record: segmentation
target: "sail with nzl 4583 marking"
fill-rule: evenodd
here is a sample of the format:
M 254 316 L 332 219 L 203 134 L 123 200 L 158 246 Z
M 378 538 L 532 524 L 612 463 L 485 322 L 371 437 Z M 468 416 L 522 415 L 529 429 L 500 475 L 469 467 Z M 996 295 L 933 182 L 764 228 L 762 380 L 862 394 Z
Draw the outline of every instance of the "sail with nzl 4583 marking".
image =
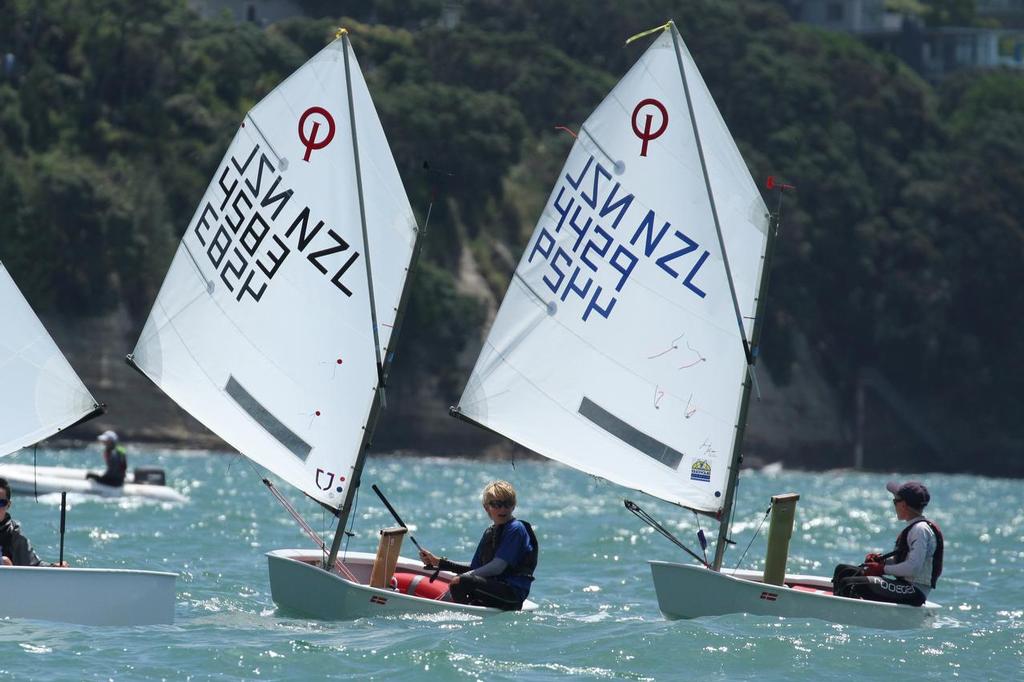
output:
M 748 364 L 744 344 L 752 329 L 769 221 L 767 208 L 693 60 L 673 26 L 659 37 L 584 123 L 517 268 L 458 407 L 459 413 L 541 454 L 586 472 L 695 510 L 716 513 L 722 508 Z M 735 292 L 735 305 L 722 249 L 723 241 Z M 680 69 L 685 69 L 692 109 L 688 104 Z M 721 241 L 716 230 L 712 196 L 721 228 Z
M 102 410 L 68 362 L 20 292 L 4 265 L 0 262 L 0 308 L 4 319 L 3 332 L 0 336 L 0 391 L 3 395 L 4 407 L 0 412 L 0 456 L 9 454 L 51 436 Z
M 366 84 L 347 40 L 333 41 L 266 96 L 246 115 L 188 226 L 132 357 L 133 363 L 176 402 L 240 452 L 320 502 L 338 509 L 345 499 L 378 383 L 378 361 L 386 355 L 417 232 L 415 219 Z M 346 90 L 346 52 L 350 66 L 352 102 Z M 361 190 L 368 242 L 362 239 Z M 377 330 L 374 334 L 371 306 L 376 307 Z

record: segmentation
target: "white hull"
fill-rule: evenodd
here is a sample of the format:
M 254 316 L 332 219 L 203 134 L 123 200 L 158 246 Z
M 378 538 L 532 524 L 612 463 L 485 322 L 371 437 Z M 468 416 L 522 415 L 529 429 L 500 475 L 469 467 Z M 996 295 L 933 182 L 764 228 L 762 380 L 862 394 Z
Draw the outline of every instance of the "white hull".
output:
M 22 495 L 58 493 L 62 492 L 97 495 L 107 497 L 123 497 L 149 499 L 159 501 L 181 503 L 187 502 L 188 498 L 167 485 L 135 484 L 132 472 L 127 474 L 125 485 L 121 487 L 107 486 L 85 478 L 89 470 L 64 467 L 34 467 L 30 465 L 11 465 L 0 465 L 0 477 L 6 478 L 14 492 Z
M 361 582 L 355 583 L 336 573 L 329 573 L 319 567 L 322 560 L 322 554 L 316 550 L 283 549 L 267 552 L 272 599 L 284 611 L 327 620 L 346 620 L 372 616 L 456 612 L 482 616 L 498 615 L 505 612 L 498 609 L 464 605 L 407 595 L 388 589 L 373 588 L 367 585 L 375 555 L 370 553 L 350 552 L 345 555 L 345 565 Z M 424 570 L 421 562 L 400 556 L 396 567 L 398 571 L 430 576 L 433 572 Z M 537 608 L 536 604 L 528 600 L 523 604 L 523 611 L 531 611 Z M 448 582 L 453 577 L 452 573 L 441 572 L 437 580 Z
M 120 626 L 171 624 L 174 620 L 176 574 L 163 572 L 109 569 L 19 567 L 0 567 L 0 616 L 89 625 Z
M 832 596 L 830 578 L 799 575 L 786 575 L 785 583 L 801 587 L 767 585 L 761 582 L 762 574 L 756 571 L 739 570 L 727 573 L 714 572 L 703 567 L 659 561 L 650 561 L 659 608 L 667 619 L 678 619 L 739 613 L 796 618 L 813 618 L 845 624 L 887 629 L 907 629 L 925 626 L 937 615 L 942 607 L 930 601 L 919 607 L 892 604 Z

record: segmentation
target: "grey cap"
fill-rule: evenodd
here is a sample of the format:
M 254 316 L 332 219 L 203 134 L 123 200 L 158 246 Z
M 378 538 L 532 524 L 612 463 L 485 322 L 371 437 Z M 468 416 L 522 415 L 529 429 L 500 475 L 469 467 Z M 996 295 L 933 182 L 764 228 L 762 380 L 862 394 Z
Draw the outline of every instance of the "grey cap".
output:
M 930 501 L 930 495 L 924 484 L 918 481 L 909 481 L 905 482 L 891 481 L 886 484 L 886 489 L 895 496 L 904 500 L 911 509 L 923 510 Z
M 116 433 L 111 430 L 107 430 L 99 435 L 96 440 L 106 443 L 118 443 L 118 437 Z

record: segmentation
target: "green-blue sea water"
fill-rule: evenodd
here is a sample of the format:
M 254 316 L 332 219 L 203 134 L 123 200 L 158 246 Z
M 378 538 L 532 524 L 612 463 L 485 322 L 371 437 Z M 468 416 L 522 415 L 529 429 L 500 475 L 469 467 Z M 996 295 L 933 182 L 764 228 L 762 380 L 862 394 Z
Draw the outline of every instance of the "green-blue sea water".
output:
M 160 466 L 167 470 L 169 484 L 191 497 L 184 506 L 71 496 L 65 555 L 76 566 L 169 570 L 178 574 L 176 622 L 168 627 L 99 628 L 10 619 L 0 620 L 0 678 L 7 680 L 225 680 L 338 679 L 535 680 L 558 679 L 890 679 L 1024 679 L 1024 484 L 1020 481 L 957 475 L 917 474 L 932 490 L 931 516 L 945 529 L 946 571 L 931 598 L 944 606 L 936 627 L 898 632 L 806 620 L 735 615 L 686 621 L 665 621 L 658 611 L 647 559 L 687 560 L 680 551 L 625 510 L 621 499 L 633 498 L 695 549 L 695 515 L 547 461 L 482 461 L 373 455 L 368 459 L 349 549 L 374 552 L 378 529 L 394 522 L 368 487 L 380 484 L 422 545 L 453 558 L 469 559 L 487 522 L 478 493 L 490 479 L 509 479 L 519 491 L 518 516 L 534 523 L 543 549 L 531 597 L 540 610 L 483 620 L 454 614 L 330 622 L 291 617 L 278 613 L 271 598 L 264 552 L 277 548 L 309 546 L 309 542 L 260 482 L 260 473 L 238 455 L 134 448 L 130 450 L 130 466 Z M 755 537 L 772 493 L 801 493 L 790 553 L 790 571 L 828 575 L 836 562 L 859 561 L 867 551 L 889 549 L 900 527 L 883 483 L 902 474 L 779 472 L 743 472 L 734 537 L 726 565 L 763 566 L 767 523 Z M 17 497 L 13 511 L 43 559 L 55 560 L 58 551 L 59 495 Z M 38 451 L 39 465 L 99 466 L 101 456 L 94 450 Z M 330 532 L 333 520 L 291 488 L 281 487 L 315 528 Z M 22 452 L 4 461 L 31 464 L 32 452 Z M 713 538 L 714 526 L 702 518 L 703 527 Z M 416 554 L 407 539 L 403 554 Z

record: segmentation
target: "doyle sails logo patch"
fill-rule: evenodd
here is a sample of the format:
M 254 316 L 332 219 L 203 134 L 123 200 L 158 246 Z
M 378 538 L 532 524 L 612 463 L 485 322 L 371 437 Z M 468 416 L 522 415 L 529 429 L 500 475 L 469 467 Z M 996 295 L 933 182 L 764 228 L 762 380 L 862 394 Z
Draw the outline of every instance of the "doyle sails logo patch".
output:
M 703 482 L 710 482 L 711 472 L 711 466 L 705 459 L 698 459 L 692 464 L 690 479 Z

